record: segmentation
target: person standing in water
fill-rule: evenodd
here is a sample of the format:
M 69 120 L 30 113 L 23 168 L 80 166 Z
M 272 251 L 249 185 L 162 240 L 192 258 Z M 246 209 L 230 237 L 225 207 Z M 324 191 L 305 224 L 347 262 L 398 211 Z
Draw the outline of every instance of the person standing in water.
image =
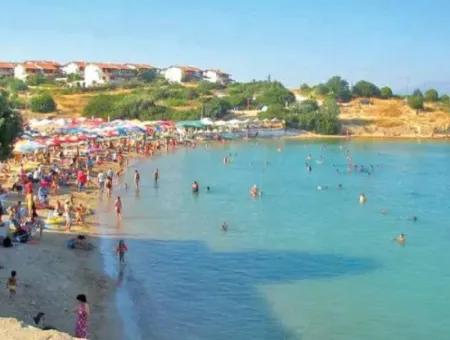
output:
M 367 198 L 365 194 L 363 193 L 361 193 L 359 197 L 359 203 L 361 204 L 365 204 L 367 202 Z
M 154 180 L 155 184 L 158 184 L 159 176 L 159 169 L 157 168 L 154 172 Z
M 114 204 L 114 208 L 116 213 L 117 220 L 119 220 L 121 219 L 122 209 L 122 204 L 120 196 L 118 196 Z
M 134 178 L 134 179 L 136 190 L 139 190 L 140 180 L 140 175 L 137 169 L 135 169 Z
M 227 222 L 224 222 L 221 227 L 222 231 L 227 232 L 228 230 L 228 226 Z
M 116 251 L 119 257 L 120 264 L 125 262 L 125 254 L 128 250 L 127 246 L 124 241 L 125 240 L 120 240 L 117 247 Z
M 406 241 L 406 237 L 405 234 L 402 233 L 398 235 L 394 240 L 399 244 L 403 246 L 404 246 Z
M 198 193 L 199 191 L 199 185 L 197 181 L 194 181 L 192 185 L 192 192 L 194 193 Z

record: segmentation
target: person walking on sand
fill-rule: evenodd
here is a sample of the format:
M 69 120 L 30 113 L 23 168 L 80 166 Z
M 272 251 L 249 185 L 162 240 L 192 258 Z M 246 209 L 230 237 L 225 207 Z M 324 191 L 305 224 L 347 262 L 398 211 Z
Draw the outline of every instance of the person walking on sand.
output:
M 102 171 L 100 171 L 97 176 L 98 184 L 100 193 L 102 194 L 104 190 L 106 177 L 105 173 Z
M 68 201 L 67 199 L 64 205 L 64 214 L 65 224 L 66 230 L 69 230 L 70 232 L 72 222 L 71 219 L 71 207 L 69 199 Z
M 120 196 L 119 195 L 116 199 L 115 204 L 114 202 L 114 207 L 116 214 L 117 219 L 120 220 L 121 218 L 122 208 L 122 204 Z
M 15 270 L 11 271 L 11 276 L 8 278 L 7 285 L 6 285 L 8 289 L 10 294 L 9 297 L 11 299 L 16 296 L 17 281 L 16 276 L 17 274 Z
M 75 311 L 76 315 L 75 333 L 75 337 L 84 339 L 88 339 L 88 321 L 90 314 L 90 310 L 87 301 L 86 295 L 82 294 L 78 294 L 76 298 L 78 302 L 78 305 Z
M 127 246 L 124 241 L 125 240 L 119 240 L 119 242 L 116 249 L 116 252 L 119 257 L 120 264 L 125 262 L 125 254 L 128 250 Z

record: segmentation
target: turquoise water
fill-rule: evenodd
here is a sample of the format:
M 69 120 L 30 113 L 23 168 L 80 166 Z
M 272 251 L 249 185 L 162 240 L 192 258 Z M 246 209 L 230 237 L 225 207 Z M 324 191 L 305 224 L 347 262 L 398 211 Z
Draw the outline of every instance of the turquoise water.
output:
M 117 303 L 124 319 L 126 337 L 132 339 L 448 339 L 450 332 L 450 266 L 450 144 L 421 142 L 331 142 L 252 141 L 191 149 L 181 149 L 168 155 L 136 163 L 142 177 L 142 187 L 138 195 L 131 189 L 121 192 L 125 209 L 123 225 L 117 228 L 111 216 L 103 217 L 109 231 L 122 233 L 130 248 L 126 266 L 121 268 L 109 252 L 105 254 L 108 270 L 118 281 Z M 346 173 L 346 149 L 350 152 L 354 163 L 366 165 L 372 173 Z M 264 195 L 259 200 L 249 197 L 248 190 L 254 183 L 261 187 Z M 404 248 L 391 240 L 402 231 L 408 240 Z M 193 180 L 199 180 L 201 193 L 194 196 L 189 189 Z M 152 174 L 155 168 L 160 168 L 161 178 L 158 187 L 153 185 Z M 312 173 L 305 170 L 305 159 L 312 154 Z M 366 205 L 359 205 L 358 198 L 363 191 L 369 199 Z M 131 187 L 133 167 L 124 177 Z M 229 153 L 233 162 L 224 166 L 222 159 Z M 229 226 L 228 232 L 221 231 L 220 226 L 225 220 Z M 318 184 L 329 189 L 317 191 Z M 419 217 L 417 222 L 409 220 L 413 216 Z

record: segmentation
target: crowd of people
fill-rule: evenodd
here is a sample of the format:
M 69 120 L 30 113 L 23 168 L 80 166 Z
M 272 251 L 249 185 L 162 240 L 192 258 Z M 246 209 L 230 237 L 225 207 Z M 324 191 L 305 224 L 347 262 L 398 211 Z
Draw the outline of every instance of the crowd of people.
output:
M 169 150 L 176 147 L 178 143 L 175 139 L 158 140 L 154 141 L 129 138 L 123 138 L 112 141 L 92 141 L 82 146 L 78 145 L 53 147 L 46 150 L 22 155 L 17 155 L 7 163 L 2 163 L 2 170 L 3 180 L 0 186 L 0 230 L 4 230 L 0 238 L 4 247 L 13 247 L 17 243 L 26 243 L 36 238 L 42 241 L 43 231 L 48 228 L 64 232 L 75 232 L 79 234 L 67 240 L 67 247 L 71 249 L 91 250 L 92 246 L 85 235 L 88 216 L 93 213 L 93 209 L 83 197 L 84 192 L 98 192 L 101 197 L 112 198 L 120 177 L 128 166 L 128 157 L 132 155 L 151 156 L 159 150 Z M 88 334 L 89 305 L 85 294 L 79 294 L 76 298 L 78 305 L 76 309 L 75 337 L 87 338 Z M 6 285 L 11 299 L 15 299 L 18 283 L 16 270 L 12 270 Z M 120 263 L 125 263 L 125 254 L 128 250 L 124 240 L 119 240 L 116 251 Z M 113 205 L 118 222 L 121 218 L 123 206 L 120 196 L 116 196 Z M 140 174 L 136 169 L 134 179 L 136 191 L 140 186 Z M 40 325 L 43 321 L 45 313 L 41 312 L 35 318 L 35 324 Z M 152 176 L 156 185 L 161 175 L 157 168 Z M 192 142 L 188 146 L 196 146 Z

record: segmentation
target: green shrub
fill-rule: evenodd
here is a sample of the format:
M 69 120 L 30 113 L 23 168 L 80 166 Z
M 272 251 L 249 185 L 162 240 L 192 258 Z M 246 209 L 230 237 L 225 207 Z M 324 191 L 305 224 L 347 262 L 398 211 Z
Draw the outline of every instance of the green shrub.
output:
M 214 83 L 207 81 L 200 81 L 197 86 L 196 91 L 201 95 L 209 95 L 211 94 L 213 90 L 217 90 L 225 88 L 224 87 L 224 86 L 220 84 Z
M 27 84 L 23 81 L 19 79 L 13 78 L 12 78 L 8 80 L 7 87 L 9 91 L 14 92 L 19 92 L 26 91 L 28 88 Z
M 372 83 L 367 81 L 362 80 L 360 81 L 359 81 L 353 86 L 352 91 L 353 96 L 360 97 L 369 97 L 367 98 L 375 97 L 379 97 L 381 94 L 380 90 L 377 86 Z
M 186 104 L 188 101 L 186 99 L 182 98 L 169 98 L 164 101 L 164 102 L 166 106 L 173 107 L 186 105 Z
M 439 95 L 437 90 L 433 89 L 430 89 L 425 92 L 424 97 L 425 101 L 430 102 L 437 102 L 439 99 Z
M 380 97 L 384 99 L 388 99 L 393 97 L 393 92 L 390 87 L 385 86 L 380 89 Z
M 28 85 L 35 86 L 42 85 L 40 84 L 50 83 L 49 79 L 40 74 L 36 74 L 32 75 L 29 75 L 26 80 Z
M 42 93 L 44 94 L 39 94 L 32 97 L 31 100 L 30 104 L 31 110 L 32 112 L 45 113 L 54 112 L 56 109 L 56 104 L 53 98 L 50 94 L 46 93 Z
M 421 91 L 417 89 L 413 93 L 413 95 L 409 96 L 408 95 L 407 101 L 408 105 L 417 112 L 422 109 L 424 108 L 424 98 Z
M 224 117 L 232 107 L 231 105 L 226 99 L 214 97 L 208 101 L 203 105 L 203 112 L 206 117 L 209 117 L 215 119 L 220 119 Z
M 122 99 L 123 99 L 124 95 L 106 95 L 102 94 L 90 98 L 86 106 L 85 106 L 83 114 L 88 117 L 98 117 L 106 119 L 111 115 L 116 104 Z

